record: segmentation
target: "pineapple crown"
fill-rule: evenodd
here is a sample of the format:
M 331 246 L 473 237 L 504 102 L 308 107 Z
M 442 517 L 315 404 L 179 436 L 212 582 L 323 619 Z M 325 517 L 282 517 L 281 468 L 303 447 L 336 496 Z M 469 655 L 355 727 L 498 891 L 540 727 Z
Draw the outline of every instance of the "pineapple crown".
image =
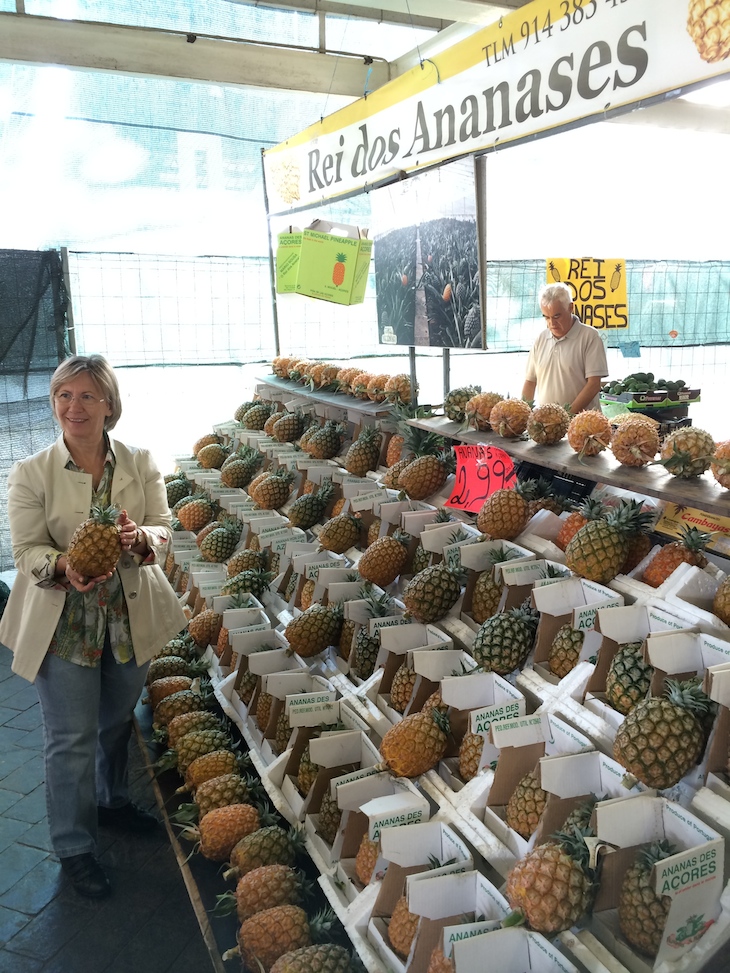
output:
M 690 551 L 698 553 L 703 551 L 712 538 L 712 533 L 704 532 L 693 526 L 684 525 L 681 531 L 680 536 L 679 543 Z
M 398 528 L 390 536 L 395 540 L 402 545 L 407 548 L 412 540 L 412 535 L 402 529 Z
M 570 575 L 570 571 L 566 569 L 562 569 L 552 564 L 547 564 L 541 571 L 541 578 L 565 578 Z
M 334 492 L 334 486 L 332 481 L 329 477 L 322 480 L 322 481 L 320 486 L 316 492 L 316 496 L 325 503 L 328 503 Z
M 415 458 L 427 455 L 437 455 L 446 443 L 443 437 L 431 432 L 406 424 L 400 427 L 400 431 L 404 438 L 404 447 L 406 453 L 413 453 Z
M 385 617 L 392 614 L 394 603 L 394 599 L 386 592 L 379 596 L 375 595 L 372 589 L 372 584 L 368 581 L 360 590 L 361 597 L 367 602 L 366 609 L 369 616 L 373 618 L 380 617 Z
M 653 520 L 655 514 L 642 511 L 642 501 L 629 500 L 622 502 L 614 507 L 610 508 L 603 519 L 609 525 L 615 529 L 624 537 L 632 535 L 646 531 Z
M 494 565 L 506 562 L 517 558 L 521 556 L 519 552 L 513 548 L 508 548 L 503 545 L 493 549 L 489 552 L 488 557 L 489 562 L 494 566 Z
M 443 523 L 450 522 L 453 518 L 451 512 L 444 507 L 438 507 L 435 517 L 435 523 Z
M 120 508 L 116 506 L 112 505 L 105 507 L 98 505 L 93 505 L 90 510 L 90 518 L 96 523 L 102 525 L 116 525 L 120 512 Z
M 585 874 L 592 879 L 595 879 L 595 870 L 590 867 L 590 850 L 585 839 L 594 836 L 591 827 L 574 825 L 565 830 L 558 831 L 551 835 L 551 840 L 560 845 L 566 854 L 572 859 L 578 863 Z
M 664 695 L 673 705 L 690 711 L 699 720 L 711 713 L 716 704 L 712 700 L 701 688 L 700 679 L 697 677 L 683 681 L 666 679 Z
M 381 436 L 379 429 L 375 426 L 366 425 L 362 426 L 356 441 L 362 444 L 368 444 L 373 442 Z
M 677 853 L 677 848 L 666 839 L 661 839 L 642 846 L 637 853 L 636 860 L 636 864 L 648 872 L 653 868 L 656 863 Z

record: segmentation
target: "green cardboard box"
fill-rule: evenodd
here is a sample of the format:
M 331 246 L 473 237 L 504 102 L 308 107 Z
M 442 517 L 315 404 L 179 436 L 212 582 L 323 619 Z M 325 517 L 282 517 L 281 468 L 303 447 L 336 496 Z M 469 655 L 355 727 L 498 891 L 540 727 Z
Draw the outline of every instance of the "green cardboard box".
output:
M 286 231 L 279 233 L 276 253 L 275 268 L 275 288 L 277 293 L 295 293 L 296 287 L 302 241 L 302 232 L 293 226 Z
M 372 242 L 367 236 L 367 229 L 317 220 L 303 231 L 296 287 L 297 293 L 315 298 L 345 305 L 362 303 L 365 295 L 372 251 Z

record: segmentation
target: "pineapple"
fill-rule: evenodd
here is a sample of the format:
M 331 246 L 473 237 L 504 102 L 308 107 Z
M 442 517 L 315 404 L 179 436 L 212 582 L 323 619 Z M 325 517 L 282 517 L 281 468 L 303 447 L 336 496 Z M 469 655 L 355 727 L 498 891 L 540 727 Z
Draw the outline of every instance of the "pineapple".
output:
M 435 622 L 444 617 L 456 604 L 461 594 L 461 585 L 458 577 L 444 562 L 427 568 L 415 575 L 405 586 L 403 592 L 403 601 L 410 615 L 418 621 L 425 624 Z
M 511 907 L 523 914 L 531 929 L 550 937 L 570 928 L 590 909 L 594 898 L 595 876 L 589 866 L 589 852 L 583 836 L 576 828 L 571 834 L 560 832 L 550 841 L 536 846 L 517 862 L 508 875 L 505 895 Z
M 401 896 L 394 907 L 391 918 L 388 924 L 388 939 L 396 954 L 403 959 L 407 958 L 420 921 L 421 916 L 408 911 L 407 897 Z
M 344 461 L 344 467 L 350 474 L 363 478 L 367 472 L 377 468 L 382 442 L 382 435 L 375 426 L 364 426 L 356 440 L 352 443 L 347 452 Z
M 257 727 L 261 732 L 265 732 L 269 722 L 274 699 L 272 695 L 263 691 L 258 695 L 255 717 Z
M 206 672 L 208 668 L 207 664 L 199 660 L 192 662 L 179 656 L 167 655 L 152 659 L 147 672 L 146 681 L 148 685 L 158 679 L 170 676 L 186 676 L 194 678 Z
M 643 582 L 655 588 L 660 587 L 670 576 L 680 564 L 684 563 L 703 568 L 707 566 L 708 560 L 702 552 L 711 539 L 711 534 L 700 531 L 696 528 L 685 525 L 682 529 L 680 539 L 665 545 L 657 552 L 646 567 L 642 577 Z
M 585 636 L 583 631 L 575 629 L 569 624 L 564 624 L 557 632 L 552 642 L 549 650 L 548 665 L 552 673 L 561 679 L 574 669 L 578 663 Z
M 487 619 L 480 627 L 475 637 L 471 652 L 474 658 L 485 671 L 493 671 L 500 675 L 505 676 L 523 665 L 533 647 L 537 621 L 537 613 L 526 607 L 519 607 L 505 613 L 499 613 Z
M 207 708 L 206 696 L 187 688 L 179 690 L 162 698 L 158 704 L 154 706 L 153 715 L 153 725 L 157 727 L 165 726 L 175 717 L 181 714 L 194 711 L 201 711 Z
M 416 777 L 435 767 L 446 751 L 450 729 L 448 718 L 436 708 L 409 715 L 386 731 L 381 743 L 380 752 L 391 773 L 397 777 Z
M 230 521 L 210 531 L 199 545 L 202 558 L 207 562 L 222 563 L 228 561 L 240 540 L 243 523 L 234 523 Z
M 256 868 L 239 879 L 234 893 L 226 892 L 217 897 L 215 915 L 225 915 L 230 913 L 220 907 L 227 906 L 233 899 L 239 921 L 243 922 L 255 914 L 280 905 L 297 905 L 302 898 L 303 892 L 302 878 L 291 866 L 280 864 L 273 864 Z
M 285 864 L 293 867 L 302 845 L 301 833 L 296 831 L 286 831 L 275 824 L 264 827 L 241 839 L 231 852 L 230 861 L 231 868 L 223 874 L 225 879 L 237 879 L 262 866 L 272 864 Z
M 497 613 L 503 592 L 503 585 L 495 580 L 495 572 L 493 568 L 482 572 L 478 576 L 472 592 L 471 617 L 480 625 L 490 617 Z M 517 551 L 501 547 L 490 552 L 489 559 L 494 566 L 515 559 L 518 555 Z
M 243 418 L 247 411 L 253 407 L 256 403 L 253 401 L 245 401 L 235 409 L 233 418 L 236 423 L 241 423 Z
M 238 941 L 240 954 L 246 970 L 255 970 L 267 973 L 281 956 L 293 950 L 311 945 L 310 929 L 306 912 L 297 905 L 282 905 L 258 912 L 242 923 L 238 932 Z
M 520 438 L 526 430 L 531 411 L 530 404 L 520 399 L 508 398 L 497 403 L 493 408 L 490 414 L 490 423 L 491 429 L 503 438 Z
M 513 489 L 498 489 L 484 502 L 477 516 L 477 527 L 483 533 L 487 534 L 493 539 L 513 539 L 519 535 L 526 525 L 529 518 L 529 509 L 525 486 L 519 484 Z
M 273 744 L 273 748 L 276 753 L 280 755 L 285 751 L 292 733 L 292 729 L 286 709 L 282 709 L 276 724 Z
M 105 507 L 92 506 L 89 518 L 81 523 L 75 530 L 70 540 L 67 552 L 67 561 L 72 570 L 87 578 L 98 578 L 113 572 L 121 555 L 121 545 L 119 528 L 117 522 L 120 511 L 116 506 Z
M 390 695 L 390 704 L 393 709 L 402 714 L 407 707 L 417 678 L 415 671 L 404 662 L 394 674 L 391 686 Z
M 270 973 L 354 973 L 354 968 L 349 951 L 342 946 L 333 943 L 322 943 L 300 948 L 289 952 L 280 957 L 272 967 Z
M 649 690 L 654 672 L 653 667 L 643 659 L 642 642 L 622 643 L 611 661 L 606 678 L 606 701 L 619 712 L 625 715 L 639 702 L 645 698 Z
M 607 418 L 598 410 L 588 410 L 579 413 L 571 419 L 567 432 L 568 443 L 577 454 L 580 461 L 587 456 L 594 456 L 609 446 L 611 439 L 611 427 Z
M 300 443 L 313 458 L 324 460 L 337 456 L 342 446 L 343 428 L 333 421 L 329 420 L 307 440 L 306 444 Z
M 388 374 L 380 374 L 371 377 L 367 385 L 367 396 L 369 400 L 377 403 L 384 402 L 386 398 L 385 388 L 390 377 Z
M 653 524 L 648 522 L 640 524 L 636 530 L 628 534 L 627 538 L 628 544 L 628 548 L 627 553 L 621 568 L 621 573 L 626 574 L 636 568 L 641 561 L 648 555 L 652 547 L 652 542 L 649 534 Z
M 350 384 L 351 390 L 351 394 L 360 399 L 368 399 L 367 391 L 369 383 L 374 376 L 366 372 L 362 371 L 357 373 L 353 377 Z
M 168 723 L 164 736 L 169 747 L 175 748 L 182 737 L 193 730 L 212 729 L 221 729 L 222 725 L 219 716 L 211 711 L 199 710 L 179 714 Z
M 181 499 L 192 494 L 192 485 L 185 474 L 181 474 L 175 476 L 166 483 L 166 490 L 168 506 L 171 508 Z
M 351 384 L 356 375 L 361 371 L 357 368 L 340 368 L 335 379 L 338 386 L 338 391 L 347 394 L 351 394 Z
M 562 406 L 555 404 L 544 404 L 532 410 L 527 421 L 526 432 L 530 439 L 541 445 L 553 445 L 563 439 L 567 432 L 571 419 L 570 415 Z
M 395 434 L 390 437 L 386 451 L 385 462 L 386 467 L 390 469 L 402 459 L 402 454 L 405 441 L 405 437 L 399 434 Z
M 423 455 L 416 458 L 398 474 L 398 488 L 406 493 L 411 500 L 424 500 L 439 491 L 445 484 L 449 474 L 454 468 L 454 459 L 452 451 L 443 451 L 436 455 Z
M 236 552 L 229 558 L 226 564 L 227 577 L 231 578 L 245 571 L 263 571 L 264 559 L 263 554 L 259 551 L 253 551 L 249 549 L 245 549 Z
M 566 565 L 575 573 L 587 579 L 605 585 L 619 573 L 628 553 L 629 547 L 628 537 L 638 529 L 641 524 L 653 519 L 653 515 L 642 512 L 640 501 L 628 501 L 613 509 L 602 519 L 590 521 L 578 531 L 565 548 Z
M 717 482 L 726 489 L 730 489 L 730 440 L 717 443 L 713 455 L 711 465 L 711 471 Z
M 358 627 L 354 637 L 352 671 L 354 675 L 363 680 L 369 678 L 373 673 L 380 649 L 380 636 L 377 630 L 371 634 L 367 625 Z M 386 593 L 377 598 L 365 587 L 361 593 L 367 603 L 366 610 L 370 618 L 383 617 L 393 614 L 393 598 Z
M 300 593 L 300 610 L 305 611 L 312 605 L 313 595 L 316 585 L 316 580 L 312 578 L 305 581 Z
M 284 443 L 293 443 L 301 436 L 305 429 L 305 422 L 303 414 L 299 411 L 291 413 L 286 413 L 278 418 L 272 427 L 271 435 L 279 442 Z
M 284 632 L 285 637 L 293 650 L 303 658 L 309 658 L 322 652 L 331 645 L 337 645 L 342 624 L 343 610 L 341 605 L 327 606 L 315 604 L 308 609 L 288 624 Z
M 236 455 L 221 468 L 221 483 L 232 489 L 242 489 L 250 485 L 252 478 L 264 460 L 260 453 L 252 456 Z
M 639 702 L 626 715 L 617 732 L 612 754 L 633 776 L 651 788 L 663 789 L 673 787 L 691 768 L 701 755 L 705 741 L 703 721 L 712 711 L 713 703 L 699 687 L 697 678 L 682 682 L 667 679 L 663 697 L 650 697 Z
M 387 400 L 399 405 L 410 406 L 413 396 L 418 394 L 418 387 L 412 390 L 411 385 L 410 377 L 404 373 L 400 373 L 390 377 L 386 383 L 384 389 Z
M 505 818 L 507 825 L 527 840 L 536 830 L 547 803 L 548 795 L 546 791 L 540 787 L 537 777 L 534 771 L 523 776 L 517 784 L 506 806 Z
M 228 732 L 222 728 L 214 728 L 212 729 L 197 729 L 191 730 L 179 739 L 174 750 L 169 750 L 160 757 L 156 763 L 159 768 L 166 769 L 176 764 L 177 768 L 181 775 L 184 775 L 191 763 L 200 756 L 215 750 L 231 748 L 232 742 Z
M 250 791 L 247 781 L 239 773 L 229 773 L 215 777 L 203 782 L 195 790 L 195 803 L 198 809 L 199 820 L 203 819 L 212 810 L 230 805 L 249 803 Z
M 464 781 L 469 781 L 478 775 L 484 744 L 484 738 L 481 734 L 467 731 L 464 735 L 460 744 L 458 759 L 459 773 Z
M 232 804 L 210 810 L 196 827 L 189 827 L 180 833 L 182 837 L 200 842 L 199 851 L 208 860 L 220 862 L 227 861 L 236 843 L 244 837 L 258 830 L 260 824 L 258 810 L 251 805 L 244 803 L 240 804 Z
M 268 589 L 272 574 L 256 569 L 254 570 L 244 570 L 229 578 L 221 587 L 221 595 L 234 595 L 244 592 L 249 592 L 259 600 L 264 591 Z
M 246 429 L 259 431 L 263 430 L 265 423 L 273 411 L 273 406 L 269 404 L 261 402 L 257 402 L 243 415 L 241 420 L 243 425 Z
M 317 536 L 317 540 L 322 548 L 337 554 L 342 554 L 358 543 L 362 527 L 362 522 L 361 518 L 345 512 L 327 521 Z
M 264 425 L 263 431 L 269 436 L 273 436 L 273 426 L 278 420 L 288 414 L 286 411 L 276 411 L 269 416 Z
M 212 444 L 222 444 L 222 439 L 220 435 L 211 433 L 202 436 L 195 442 L 192 448 L 192 453 L 196 458 L 199 451 L 206 446 Z
M 355 873 L 358 880 L 364 885 L 368 885 L 372 877 L 380 852 L 380 848 L 379 841 L 370 839 L 366 832 L 362 838 L 355 859 Z
M 397 531 L 392 535 L 387 535 L 376 539 L 369 545 L 357 564 L 357 570 L 361 577 L 370 582 L 384 588 L 391 584 L 405 569 L 408 558 L 408 547 L 410 540 L 410 535 Z
M 155 711 L 160 703 L 166 698 L 183 691 L 189 690 L 193 682 L 193 678 L 186 676 L 179 675 L 177 676 L 168 676 L 159 678 L 150 683 L 147 688 L 148 695 L 144 702 L 152 706 Z
M 391 489 L 399 489 L 399 482 L 400 474 L 413 462 L 414 456 L 409 456 L 400 459 L 393 464 L 389 466 L 381 480 L 382 486 Z
M 730 577 L 725 577 L 720 584 L 713 598 L 713 611 L 716 616 L 727 625 L 730 625 Z
M 297 786 L 302 796 L 306 797 L 315 782 L 319 770 L 318 766 L 311 758 L 309 743 L 307 743 L 300 757 L 299 765 L 297 775 Z
M 578 504 L 563 522 L 556 538 L 556 545 L 564 552 L 568 544 L 578 531 L 582 527 L 591 520 L 602 519 L 609 510 L 602 501 L 588 497 Z
M 329 789 L 322 796 L 318 816 L 317 831 L 327 844 L 332 845 L 334 842 L 338 832 L 342 813 L 337 802 L 336 797 L 331 796 Z
M 199 494 L 189 498 L 185 498 L 188 502 L 176 510 L 176 514 L 185 530 L 196 532 L 213 520 L 215 515 L 215 506 L 205 495 Z
M 557 515 L 561 514 L 565 508 L 565 501 L 555 494 L 553 484 L 546 477 L 539 477 L 535 479 L 525 480 L 517 484 L 517 488 L 521 488 L 528 501 L 528 517 L 530 518 L 541 510 L 548 510 Z
M 197 793 L 197 789 L 207 781 L 223 775 L 240 771 L 241 757 L 230 750 L 223 749 L 209 752 L 201 755 L 192 762 L 187 769 L 185 776 L 185 783 L 182 789 Z
M 437 944 L 432 951 L 426 973 L 455 973 L 455 968 L 453 960 L 453 956 L 446 958 L 441 944 Z
M 610 446 L 616 460 L 623 465 L 634 467 L 643 466 L 653 461 L 660 447 L 659 438 L 656 428 L 639 418 L 622 422 L 613 435 Z
M 702 60 L 708 63 L 714 63 L 727 59 L 730 54 L 730 5 L 727 0 L 690 0 L 687 23 L 687 30 Z
M 675 854 L 677 850 L 665 839 L 644 846 L 638 851 L 634 862 L 624 874 L 619 895 L 618 916 L 621 931 L 630 944 L 640 952 L 651 957 L 656 956 L 662 941 L 664 929 L 672 901 L 671 896 L 658 896 L 652 878 L 654 864 Z
M 379 538 L 382 525 L 382 518 L 374 517 L 367 531 L 365 547 L 367 547 L 374 543 Z
M 196 455 L 199 465 L 205 469 L 220 469 L 229 454 L 229 449 L 221 444 L 215 443 L 204 446 Z
M 503 397 L 497 393 L 489 392 L 484 393 L 478 393 L 468 400 L 464 408 L 465 422 L 468 426 L 472 426 L 479 431 L 487 431 L 491 429 L 490 418 L 492 410 L 497 403 L 503 401 Z
M 291 505 L 288 516 L 291 526 L 300 528 L 307 531 L 322 518 L 333 496 L 334 488 L 331 479 L 324 479 L 320 487 L 313 493 L 298 497 Z
M 255 490 L 249 492 L 259 507 L 270 510 L 276 510 L 288 501 L 294 476 L 291 471 L 280 469 L 268 476 L 258 484 Z
M 188 628 L 190 634 L 197 645 L 204 650 L 210 645 L 216 644 L 222 624 L 222 614 L 212 609 L 205 609 L 189 621 Z
M 659 462 L 671 473 L 682 478 L 689 478 L 701 475 L 711 466 L 715 449 L 715 442 L 710 434 L 696 427 L 683 427 L 671 433 L 663 442 Z
M 451 390 L 447 395 L 444 401 L 444 411 L 447 418 L 454 422 L 464 424 L 466 417 L 465 411 L 467 403 L 481 392 L 481 386 L 468 386 Z
M 338 655 L 345 661 L 349 660 L 356 628 L 356 623 L 350 619 L 343 619 L 342 627 L 338 644 Z

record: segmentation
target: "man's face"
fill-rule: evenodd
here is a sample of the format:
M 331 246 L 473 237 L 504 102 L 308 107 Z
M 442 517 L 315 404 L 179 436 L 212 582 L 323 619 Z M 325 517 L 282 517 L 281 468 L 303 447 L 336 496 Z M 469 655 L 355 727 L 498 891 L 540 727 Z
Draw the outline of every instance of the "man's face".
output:
M 557 302 L 541 304 L 541 311 L 545 320 L 548 329 L 555 338 L 560 338 L 566 335 L 570 330 L 573 324 L 572 318 L 574 305 L 571 303 L 566 307 Z

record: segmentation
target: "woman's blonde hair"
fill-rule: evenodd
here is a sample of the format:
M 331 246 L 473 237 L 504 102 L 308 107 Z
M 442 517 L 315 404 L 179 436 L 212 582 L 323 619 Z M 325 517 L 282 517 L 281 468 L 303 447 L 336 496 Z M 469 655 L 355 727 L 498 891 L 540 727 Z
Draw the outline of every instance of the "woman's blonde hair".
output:
M 55 395 L 62 385 L 82 374 L 87 373 L 94 379 L 111 409 L 111 415 L 105 418 L 104 426 L 105 430 L 112 430 L 121 416 L 122 410 L 120 393 L 118 383 L 113 369 L 103 356 L 96 354 L 87 356 L 72 356 L 64 360 L 56 369 L 51 379 L 50 388 L 50 396 L 51 406 L 55 416 Z

